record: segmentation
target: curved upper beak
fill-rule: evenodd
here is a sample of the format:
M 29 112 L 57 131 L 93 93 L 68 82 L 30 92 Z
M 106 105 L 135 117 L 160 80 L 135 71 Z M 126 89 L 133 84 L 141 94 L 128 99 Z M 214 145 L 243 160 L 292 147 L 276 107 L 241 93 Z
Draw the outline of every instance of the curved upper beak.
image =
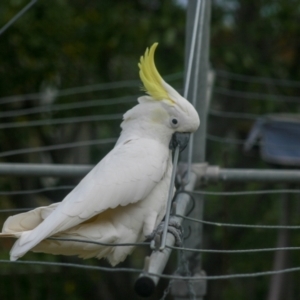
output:
M 169 144 L 169 149 L 174 150 L 175 150 L 177 146 L 179 146 L 180 152 L 184 150 L 188 144 L 190 136 L 190 133 L 186 132 L 186 133 L 179 132 L 175 132 L 172 136 L 172 137 Z

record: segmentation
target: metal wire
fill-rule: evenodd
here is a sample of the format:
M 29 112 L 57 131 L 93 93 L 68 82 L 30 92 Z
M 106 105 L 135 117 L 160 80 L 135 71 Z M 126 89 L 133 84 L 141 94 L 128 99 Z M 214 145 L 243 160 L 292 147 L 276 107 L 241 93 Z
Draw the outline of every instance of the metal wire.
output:
M 219 111 L 211 109 L 210 108 L 209 115 L 216 117 L 228 118 L 241 119 L 255 120 L 258 118 L 263 117 L 262 115 L 245 113 L 231 112 L 227 112 Z
M 220 249 L 222 250 L 216 249 L 199 249 L 182 247 L 170 246 L 166 245 L 165 247 L 174 250 L 185 251 L 197 253 L 228 253 L 232 254 L 249 253 L 267 252 L 280 251 L 293 251 L 300 250 L 300 247 L 278 247 L 268 248 L 246 249 L 238 249 L 228 250 Z M 149 247 L 151 242 L 129 243 L 110 243 L 100 242 L 89 240 L 79 239 L 63 238 L 53 237 L 49 237 L 46 239 L 53 240 L 69 242 L 76 242 L 90 244 L 101 245 L 99 246 L 117 247 L 138 246 L 142 247 L 146 246 Z M 12 211 L 22 211 L 29 210 L 29 208 L 25 209 L 15 209 Z M 1 210 L 1 212 L 6 212 L 11 210 Z
M 105 83 L 85 86 L 81 86 L 77 87 L 59 90 L 55 92 L 55 98 L 66 96 L 81 94 L 98 91 L 102 91 L 106 90 L 124 88 L 133 87 L 137 87 L 140 81 L 134 80 L 129 81 L 125 81 Z M 44 96 L 44 93 L 32 93 L 30 94 L 18 95 L 2 97 L 0 99 L 0 104 L 14 103 L 16 102 L 34 100 L 38 100 Z
M 107 243 L 94 241 L 81 239 L 62 238 L 54 237 L 48 237 L 47 239 L 51 240 L 55 240 L 69 242 L 78 242 L 90 244 L 94 244 L 104 246 L 142 246 L 150 246 L 150 242 L 131 243 Z
M 198 253 L 232 253 L 236 254 L 241 253 L 252 253 L 261 252 L 282 251 L 291 251 L 300 250 L 300 247 L 282 247 L 251 249 L 245 249 L 227 250 L 205 249 L 201 249 L 189 248 L 181 247 L 169 246 L 167 245 L 164 247 L 174 250 L 186 251 Z M 136 243 L 105 243 L 88 240 L 75 239 L 57 238 L 49 238 L 47 239 L 53 240 L 76 242 L 80 242 L 84 243 L 93 244 L 104 246 L 150 246 L 150 242 Z
M 182 247 L 170 246 L 166 245 L 165 247 L 174 250 L 185 251 L 199 253 L 229 253 L 233 254 L 248 253 L 266 252 L 281 251 L 293 251 L 300 250 L 300 247 L 278 247 L 268 248 L 246 249 L 240 249 L 228 250 L 220 249 L 222 250 L 216 249 L 199 249 Z M 56 237 L 49 237 L 46 239 L 53 240 L 69 242 L 76 242 L 90 244 L 101 245 L 99 246 L 117 247 L 138 246 L 142 247 L 146 246 L 149 247 L 151 242 L 129 243 L 107 243 L 81 239 L 60 238 Z M 15 209 L 12 211 L 18 211 L 23 212 L 21 211 L 29 210 L 29 208 L 19 209 Z M 1 212 L 6 212 L 11 210 L 1 210 Z
M 33 0 L 29 3 L 20 11 L 8 22 L 0 29 L 0 35 L 1 35 L 14 23 L 30 9 L 37 1 L 38 0 Z
M 225 138 L 210 134 L 206 134 L 206 139 L 209 141 L 220 143 L 225 143 L 235 145 L 241 145 L 245 144 L 246 140 L 241 139 Z M 257 140 L 256 145 L 261 145 L 259 146 L 268 145 L 273 145 L 277 147 L 277 148 L 280 147 L 293 149 L 294 148 L 298 148 L 298 144 L 290 145 L 283 145 L 279 146 L 278 144 L 274 143 L 267 143 L 260 140 Z
M 212 225 L 220 227 L 231 227 L 246 228 L 265 229 L 290 229 L 294 230 L 296 229 L 300 229 L 300 225 L 294 225 L 296 226 L 290 225 L 292 226 L 276 225 L 258 225 L 242 224 L 228 223 L 214 222 L 196 219 L 194 218 L 188 217 L 181 215 L 176 215 L 176 216 L 184 219 L 187 220 L 199 223 L 208 225 Z
M 183 194 L 181 193 L 190 194 L 198 194 L 212 196 L 250 196 L 254 195 L 273 194 L 287 194 L 285 193 L 294 194 L 300 194 L 300 190 L 296 189 L 280 189 L 276 190 L 268 190 L 246 191 L 230 191 L 232 192 L 224 191 L 220 192 L 206 191 L 199 191 L 201 190 L 192 191 L 186 192 L 188 191 L 180 191 L 176 193 L 176 195 Z M 34 194 L 41 193 L 49 191 L 68 190 L 72 189 L 76 186 L 74 185 L 69 185 L 65 186 L 49 187 L 38 189 L 29 190 L 9 191 L 0 191 L 0 196 L 9 195 L 17 195 Z
M 99 145 L 115 143 L 117 140 L 117 138 L 110 138 L 106 139 L 102 139 L 83 141 L 71 143 L 61 144 L 49 146 L 38 147 L 21 149 L 2 152 L 0 152 L 0 157 L 6 157 L 15 155 L 33 153 L 49 151 L 66 149 L 71 148 L 82 147 L 95 145 Z
M 198 3 L 197 4 L 195 13 L 195 17 L 193 25 L 192 35 L 190 49 L 188 60 L 188 64 L 187 69 L 185 83 L 183 95 L 186 99 L 187 98 L 189 89 L 190 82 L 191 80 L 191 76 L 193 61 L 195 50 L 196 39 L 198 22 L 199 22 L 200 12 L 201 4 L 204 2 L 200 0 L 196 2 Z
M 48 112 L 61 111 L 67 110 L 68 111 L 75 109 L 87 108 L 99 106 L 105 106 L 119 104 L 123 104 L 127 103 L 136 102 L 136 98 L 141 95 L 132 95 L 134 96 L 118 97 L 103 99 L 89 100 L 89 101 L 70 103 L 66 104 L 46 105 L 30 108 L 17 110 L 13 110 L 7 111 L 0 113 L 0 118 L 13 117 L 20 116 L 29 115 Z
M 55 97 L 60 97 L 86 93 L 106 90 L 123 88 L 138 87 L 141 81 L 137 80 L 128 80 L 126 81 L 121 81 L 105 83 L 69 88 L 55 91 Z M 37 100 L 44 96 L 44 93 L 33 93 L 29 94 L 15 95 L 12 96 L 0 97 L 0 104 L 12 103 L 22 101 Z M 182 78 L 182 72 L 166 75 L 165 79 L 169 81 L 178 79 Z
M 288 102 L 292 102 L 299 103 L 300 101 L 300 97 L 294 96 L 286 96 L 279 94 L 256 93 L 254 92 L 247 92 L 235 90 L 219 87 L 215 87 L 214 89 L 214 93 L 222 95 L 230 96 L 231 97 L 247 99 L 254 100 L 252 99 L 259 100 L 269 101 L 270 100 L 275 101 Z
M 76 186 L 59 186 L 55 187 L 49 187 L 38 189 L 29 190 L 11 191 L 0 191 L 0 196 L 9 195 L 19 195 L 34 194 L 41 193 L 45 192 L 50 191 L 67 190 L 72 189 Z
M 197 30 L 198 29 L 199 33 L 199 42 L 200 44 L 198 48 L 199 49 L 197 54 L 196 65 L 200 65 L 200 56 L 202 49 L 201 44 L 202 46 L 202 41 L 204 21 L 205 1 L 203 0 L 198 0 L 195 13 L 195 17 L 193 26 L 193 30 L 190 48 L 188 67 L 185 84 L 184 91 L 184 97 L 187 98 L 191 79 L 192 65 L 194 62 L 194 56 L 196 48 L 196 38 Z M 185 180 L 185 183 L 189 182 L 189 178 L 191 170 L 191 167 L 193 152 L 194 136 L 195 135 L 191 134 L 188 146 L 188 150 L 187 165 L 188 165 L 187 172 Z M 197 84 L 194 84 L 193 94 L 191 95 L 192 99 L 192 103 L 195 108 L 197 102 L 196 93 L 196 88 Z M 194 80 L 198 79 L 198 74 L 194 74 Z M 196 27 L 198 26 L 199 19 L 200 18 L 199 28 Z M 198 70 L 195 71 L 198 72 Z M 200 15 L 201 12 L 201 17 Z
M 122 119 L 123 114 L 108 114 L 106 115 L 97 115 L 78 117 L 64 118 L 52 119 L 42 120 L 38 120 L 25 122 L 21 122 L 15 123 L 17 122 L 9 123 L 0 123 L 0 129 L 19 128 L 25 128 L 39 126 L 45 126 L 56 125 L 69 124 L 86 122 L 105 121 L 119 120 Z
M 231 254 L 250 253 L 264 252 L 283 251 L 291 251 L 300 250 L 300 247 L 288 247 L 268 248 L 248 249 L 241 249 L 231 250 L 205 249 L 201 249 L 187 248 L 171 246 L 167 246 L 167 248 L 169 248 L 173 250 L 177 250 L 193 252 L 198 253 L 226 253 Z
M 202 191 L 196 190 L 198 191 L 192 191 L 188 193 L 192 194 L 208 195 L 213 196 L 250 196 L 254 195 L 273 194 L 284 194 L 288 193 L 293 194 L 299 194 L 300 192 L 300 190 L 296 189 L 280 189 L 276 190 L 267 190 L 247 191 L 235 191 L 227 192 L 229 191 L 216 192 L 206 191 Z
M 224 138 L 214 135 L 210 134 L 206 134 L 206 139 L 213 142 L 224 143 L 239 145 L 244 144 L 245 142 L 245 140 L 237 139 L 228 138 Z
M 300 266 L 295 268 L 290 268 L 281 270 L 250 273 L 246 273 L 222 275 L 197 277 L 193 276 L 164 275 L 160 274 L 149 273 L 149 275 L 157 276 L 161 278 L 187 280 L 201 280 L 205 279 L 209 280 L 241 278 L 246 278 L 293 272 L 300 271 Z M 111 272 L 126 272 L 141 273 L 143 270 L 130 268 L 111 268 L 77 264 L 68 263 L 32 261 L 20 261 L 12 262 L 8 260 L 0 260 L 0 263 L 25 264 L 30 265 L 38 264 L 39 265 L 53 266 L 70 267 L 93 270 Z M 168 248 L 175 250 L 186 251 L 198 253 L 233 253 L 231 254 L 248 253 L 266 252 L 275 251 L 291 251 L 300 250 L 300 247 L 285 247 L 271 248 L 249 249 L 223 250 L 213 249 L 194 249 L 190 248 L 166 246 Z M 277 228 L 300 229 L 300 226 L 275 226 L 255 225 L 233 224 L 218 223 L 203 221 L 179 215 L 176 216 L 190 220 L 207 224 L 221 226 L 230 226 L 239 227 L 272 229 Z M 151 244 L 146 242 L 142 243 L 104 243 L 88 240 L 58 238 L 49 238 L 47 239 L 55 240 L 86 243 L 95 244 L 103 246 L 148 246 Z M 18 209 L 20 212 L 22 209 Z
M 169 279 L 188 280 L 194 281 L 203 280 L 218 280 L 225 279 L 244 278 L 248 278 L 264 276 L 278 274 L 300 271 L 300 267 L 293 267 L 295 268 L 290 268 L 279 270 L 258 272 L 250 273 L 230 274 L 226 275 L 204 276 L 184 276 L 168 275 L 152 273 L 146 273 L 151 276 L 155 276 L 161 278 Z M 1 259 L 0 263 L 5 263 L 27 265 L 40 265 L 60 267 L 69 267 L 81 269 L 110 272 L 121 272 L 136 273 L 140 273 L 145 272 L 141 269 L 129 268 L 119 268 L 113 267 L 115 268 L 96 266 L 90 265 L 86 265 L 71 263 L 52 262 L 38 261 L 30 261 L 32 260 L 24 261 L 11 261 Z
M 26 260 L 28 261 L 22 260 L 15 261 L 5 260 L 0 260 L 0 263 L 20 264 L 27 265 L 39 265 L 52 266 L 69 267 L 92 270 L 102 271 L 111 272 L 125 272 L 138 273 L 142 271 L 141 269 L 127 268 L 116 268 L 104 267 L 89 265 L 78 264 L 72 263 L 51 262 L 41 261 L 36 261 Z
M 223 70 L 218 69 L 214 71 L 216 73 L 218 77 L 226 78 L 239 81 L 255 83 L 268 84 L 274 84 L 278 85 L 296 87 L 300 87 L 300 82 L 298 81 L 282 79 L 266 77 L 253 76 L 238 74 L 230 72 Z

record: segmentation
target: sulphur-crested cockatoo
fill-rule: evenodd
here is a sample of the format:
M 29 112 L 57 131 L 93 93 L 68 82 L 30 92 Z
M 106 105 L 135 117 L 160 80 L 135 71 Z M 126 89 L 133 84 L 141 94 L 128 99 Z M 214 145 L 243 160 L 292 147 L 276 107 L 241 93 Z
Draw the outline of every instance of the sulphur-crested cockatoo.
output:
M 196 131 L 200 123 L 199 116 L 191 104 L 162 79 L 156 68 L 154 61 L 154 53 L 158 43 L 155 43 L 141 58 L 138 65 L 140 78 L 148 95 L 138 98 L 138 104 L 124 114 L 121 134 L 115 146 L 81 181 L 61 202 L 45 207 L 40 207 L 28 212 L 9 217 L 4 224 L 1 236 L 5 237 L 10 236 L 18 238 L 10 253 L 10 259 L 14 261 L 21 257 L 30 250 L 36 252 L 67 255 L 77 255 L 83 258 L 106 258 L 113 266 L 124 260 L 133 250 L 134 246 L 103 246 L 95 244 L 47 239 L 51 237 L 85 240 L 107 243 L 132 243 L 144 241 L 162 220 L 166 211 L 166 205 L 172 168 L 171 153 L 169 146 L 172 135 L 176 132 L 185 132 L 190 133 Z

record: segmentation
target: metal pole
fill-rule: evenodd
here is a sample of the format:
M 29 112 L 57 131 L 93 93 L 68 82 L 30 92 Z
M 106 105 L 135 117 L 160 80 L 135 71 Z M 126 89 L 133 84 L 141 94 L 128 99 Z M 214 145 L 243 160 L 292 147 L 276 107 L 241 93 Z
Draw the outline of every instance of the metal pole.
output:
M 196 163 L 201 163 L 205 162 L 206 139 L 206 125 L 211 92 L 211 86 L 213 83 L 213 73 L 209 74 L 209 48 L 211 0 L 201 0 L 201 15 L 198 26 L 197 39 L 194 51 L 194 58 L 191 77 L 192 78 L 187 95 L 187 99 L 194 104 L 196 109 L 199 114 L 201 123 L 199 130 L 194 134 L 192 147 L 189 150 L 188 157 L 185 157 L 185 161 Z M 190 236 L 184 243 L 185 247 L 194 248 L 200 248 L 202 243 L 202 226 L 200 223 L 184 222 L 184 226 L 185 232 L 190 232 Z M 190 52 L 192 37 L 191 27 L 194 19 L 197 5 L 200 0 L 189 0 L 187 13 L 186 44 L 186 54 Z M 172 287 L 172 295 L 174 295 L 174 299 L 190 299 L 189 294 L 191 291 L 191 287 L 188 283 L 181 281 L 175 281 Z M 196 254 L 186 253 L 185 255 L 189 262 L 189 268 L 193 276 L 198 276 L 203 273 L 201 266 L 201 254 Z M 202 195 L 197 195 L 195 201 L 195 206 L 190 216 L 194 218 L 202 218 L 203 214 L 203 210 L 204 200 Z M 202 281 L 193 286 L 196 299 L 202 299 L 206 291 L 206 282 Z M 187 54 L 186 56 L 186 66 L 188 61 Z M 201 286 L 201 288 L 196 288 Z
M 203 166 L 203 164 L 193 164 L 194 173 L 196 172 L 200 181 L 204 183 L 210 183 L 222 181 L 225 182 L 270 182 L 274 183 L 281 182 L 300 182 L 300 170 L 285 170 L 263 169 L 223 169 L 216 166 Z
M 170 233 L 167 233 L 166 244 L 166 248 L 162 251 L 158 250 L 152 252 L 151 256 L 146 259 L 145 262 L 144 272 L 140 275 L 135 284 L 135 290 L 138 295 L 145 297 L 152 295 L 158 282 L 159 277 L 155 276 L 150 276 L 148 273 L 162 274 L 170 255 L 172 250 L 167 246 L 174 246 L 175 240 L 174 236 Z M 186 210 L 190 200 L 190 196 L 186 194 L 181 194 L 177 196 L 176 214 L 181 215 L 181 214 L 185 215 Z M 186 191 L 192 191 L 194 188 L 197 181 L 197 176 L 193 173 L 191 173 L 189 182 L 186 187 Z M 178 217 L 174 217 L 177 222 L 181 224 L 183 219 Z
M 171 209 L 173 196 L 174 194 L 175 180 L 176 172 L 178 161 L 180 148 L 179 145 L 178 145 L 175 150 L 173 162 L 173 169 L 172 171 L 170 184 L 169 188 L 167 205 L 165 219 L 165 225 L 163 229 L 163 232 L 161 241 L 160 250 L 164 250 L 166 243 L 167 234 L 168 226 L 170 219 Z
M 15 163 L 2 163 L 0 166 L 0 176 L 19 176 L 23 177 L 32 176 L 55 177 L 82 177 L 86 175 L 94 166 L 88 165 L 81 165 L 77 166 L 73 165 L 57 164 L 37 164 Z
M 221 181 L 236 182 L 271 182 L 275 183 L 280 182 L 300 182 L 300 170 L 294 170 L 254 169 L 223 169 L 216 166 L 210 166 L 204 163 L 196 163 L 191 166 L 193 171 L 197 176 L 198 182 L 207 184 Z M 14 176 L 25 177 L 23 176 L 42 177 L 83 177 L 95 166 L 91 165 L 83 165 L 53 164 L 37 164 L 15 163 L 0 163 L 0 176 Z

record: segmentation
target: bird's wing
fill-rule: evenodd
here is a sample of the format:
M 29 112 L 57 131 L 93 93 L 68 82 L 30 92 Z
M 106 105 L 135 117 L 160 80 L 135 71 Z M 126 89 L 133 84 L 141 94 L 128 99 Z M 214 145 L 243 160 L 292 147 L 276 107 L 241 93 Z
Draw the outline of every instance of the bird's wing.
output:
M 42 240 L 58 232 L 66 230 L 110 208 L 127 205 L 136 202 L 145 198 L 163 177 L 166 171 L 167 162 L 169 155 L 169 149 L 160 143 L 150 139 L 130 139 L 118 145 L 101 161 L 90 172 L 66 197 L 48 217 L 39 225 L 35 229 L 23 233 L 21 237 L 15 244 L 11 252 L 11 259 L 13 260 L 23 255 L 34 246 Z
M 66 215 L 71 216 L 78 216 L 83 219 L 87 219 L 96 214 L 109 208 L 113 208 L 120 205 L 124 206 L 130 203 L 133 203 L 145 198 L 165 174 L 169 154 L 169 150 L 161 144 L 148 139 L 139 139 L 135 140 L 130 140 L 115 148 L 95 167 L 63 201 L 63 210 Z

